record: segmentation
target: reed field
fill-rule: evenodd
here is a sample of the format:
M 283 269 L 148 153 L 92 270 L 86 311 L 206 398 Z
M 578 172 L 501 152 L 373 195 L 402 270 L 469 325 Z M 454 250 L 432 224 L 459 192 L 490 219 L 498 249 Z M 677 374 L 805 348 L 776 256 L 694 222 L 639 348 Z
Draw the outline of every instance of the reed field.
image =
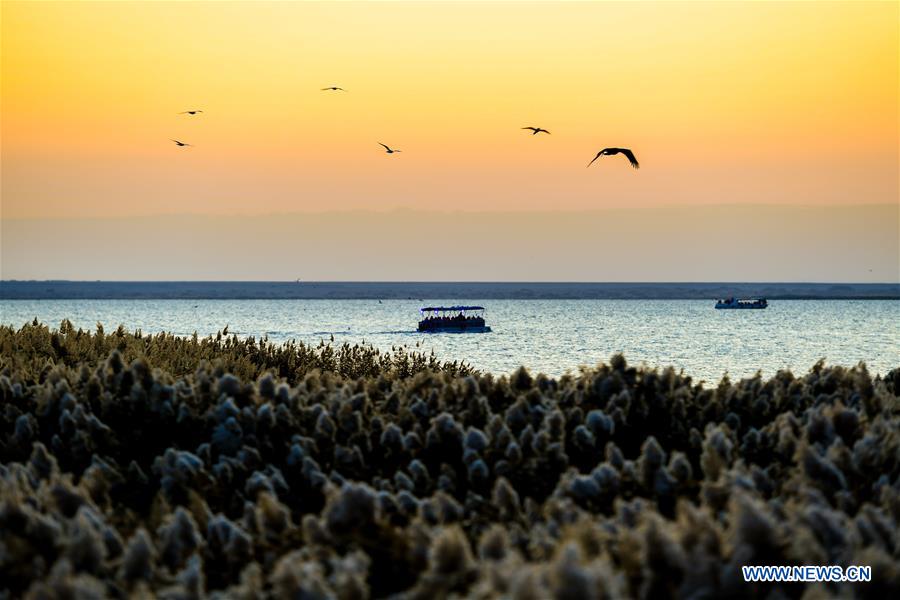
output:
M 522 369 L 498 378 L 476 367 L 400 347 L 389 354 L 367 346 L 281 344 L 220 333 L 207 338 L 81 330 L 64 321 L 57 330 L 36 322 L 18 329 L 0 325 L 0 598 L 383 598 L 691 598 L 756 597 L 760 598 L 893 597 L 900 585 L 900 367 L 876 378 L 862 365 L 851 368 L 814 364 L 806 374 L 779 373 L 706 386 L 673 369 L 632 368 L 622 356 L 554 379 Z M 871 565 L 871 583 L 744 583 L 741 565 Z

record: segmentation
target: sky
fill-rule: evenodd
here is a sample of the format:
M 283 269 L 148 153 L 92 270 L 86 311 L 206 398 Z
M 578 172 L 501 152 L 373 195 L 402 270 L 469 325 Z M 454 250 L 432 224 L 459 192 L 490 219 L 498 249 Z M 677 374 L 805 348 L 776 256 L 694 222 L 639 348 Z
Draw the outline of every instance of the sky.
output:
M 2 7 L 2 85 L 0 89 L 0 240 L 2 277 L 121 278 L 111 264 L 74 265 L 63 257 L 74 243 L 60 227 L 54 237 L 26 235 L 51 222 L 127 224 L 146 217 L 189 215 L 207 220 L 234 215 L 278 220 L 280 215 L 332 213 L 345 215 L 348 231 L 372 212 L 415 211 L 414 227 L 433 227 L 443 211 L 508 214 L 517 227 L 498 225 L 485 239 L 512 262 L 541 231 L 514 220 L 518 213 L 641 211 L 623 225 L 636 245 L 646 249 L 635 268 L 654 279 L 727 277 L 724 258 L 707 257 L 680 271 L 654 266 L 668 249 L 640 227 L 647 215 L 668 208 L 673 229 L 700 219 L 696 247 L 715 242 L 700 207 L 737 205 L 760 209 L 746 222 L 761 243 L 784 223 L 765 223 L 766 206 L 884 207 L 864 214 L 896 215 L 898 196 L 898 73 L 900 2 L 703 3 L 673 2 L 318 3 L 258 2 L 3 2 Z M 835 266 L 830 280 L 898 281 L 900 222 L 894 219 L 894 236 L 878 243 L 863 231 L 841 243 L 863 248 L 872 266 Z M 334 256 L 333 279 L 404 278 L 416 266 L 393 254 L 388 268 L 374 272 Z M 805 277 L 772 259 L 759 269 L 733 273 L 733 279 Z M 379 253 L 378 236 L 343 236 L 339 218 L 332 235 L 356 253 Z M 835 243 L 799 222 L 792 224 L 797 245 L 826 250 Z M 532 280 L 555 280 L 564 252 L 534 262 Z M 147 256 L 123 278 L 162 277 L 166 264 Z M 634 171 L 622 156 L 606 157 L 584 167 L 605 146 L 630 147 L 642 165 Z M 204 279 L 208 267 L 193 263 L 187 246 L 178 277 Z M 244 258 L 263 260 L 267 235 L 254 230 Z M 293 280 L 296 257 L 286 256 L 265 272 Z M 56 272 L 28 258 L 38 246 L 60 259 Z M 114 253 L 101 238 L 79 241 L 91 257 Z M 473 264 L 471 280 L 505 279 L 503 272 Z M 602 270 L 585 269 L 584 280 L 605 279 Z M 807 277 L 823 278 L 823 265 L 810 265 Z M 532 136 L 523 126 L 541 126 L 552 133 Z M 388 156 L 378 141 L 404 151 Z M 466 240 L 445 239 L 446 250 Z M 191 108 L 205 111 L 195 116 L 178 114 Z M 347 92 L 320 91 L 334 84 Z M 177 148 L 172 138 L 194 145 Z

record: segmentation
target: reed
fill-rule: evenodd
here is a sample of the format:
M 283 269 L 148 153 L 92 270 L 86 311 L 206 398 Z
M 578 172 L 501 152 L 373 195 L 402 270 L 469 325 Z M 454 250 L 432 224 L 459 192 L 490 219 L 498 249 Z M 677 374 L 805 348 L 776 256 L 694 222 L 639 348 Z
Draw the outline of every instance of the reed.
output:
M 270 344 L 223 335 L 202 339 L 134 333 L 77 332 L 66 323 L 56 332 L 36 323 L 17 330 L 0 327 L 0 597 L 69 597 L 153 595 L 165 598 L 236 597 L 374 598 L 493 597 L 530 598 L 693 597 L 850 595 L 883 598 L 900 587 L 900 369 L 873 378 L 864 367 L 815 366 L 802 377 L 786 372 L 705 387 L 673 369 L 633 368 L 623 357 L 555 379 L 521 369 L 501 378 L 413 353 Z M 739 573 L 741 564 L 871 564 L 874 580 L 867 584 L 745 584 Z
M 138 330 L 130 332 L 120 325 L 113 333 L 107 333 L 99 322 L 94 332 L 77 329 L 66 319 L 56 331 L 35 321 L 17 330 L 9 326 L 0 325 L 0 369 L 12 368 L 29 382 L 39 381 L 49 365 L 58 364 L 72 366 L 97 363 L 105 360 L 115 350 L 127 364 L 138 359 L 145 359 L 155 367 L 176 377 L 188 375 L 201 366 L 232 374 L 242 379 L 255 380 L 266 372 L 295 384 L 313 370 L 333 373 L 344 378 L 375 377 L 404 378 L 424 370 L 466 375 L 473 372 L 472 367 L 460 362 L 441 362 L 433 355 L 401 347 L 386 353 L 367 345 L 345 343 L 337 346 L 322 341 L 317 347 L 294 341 L 276 345 L 267 339 L 243 338 L 228 333 L 228 327 L 211 337 L 182 337 L 167 333 L 147 335 Z

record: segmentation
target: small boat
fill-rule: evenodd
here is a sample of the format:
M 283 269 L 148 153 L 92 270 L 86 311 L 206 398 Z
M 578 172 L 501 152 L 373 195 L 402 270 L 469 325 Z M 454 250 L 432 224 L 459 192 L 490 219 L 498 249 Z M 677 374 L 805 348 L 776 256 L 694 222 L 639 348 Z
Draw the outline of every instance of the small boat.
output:
M 733 297 L 726 299 L 718 299 L 715 306 L 716 309 L 766 309 L 768 305 L 766 298 L 746 299 L 737 299 Z
M 480 306 L 451 306 L 447 307 L 426 307 L 419 309 L 422 317 L 418 324 L 418 332 L 439 333 L 483 333 L 490 332 L 491 328 L 485 325 L 484 314 L 484 308 Z

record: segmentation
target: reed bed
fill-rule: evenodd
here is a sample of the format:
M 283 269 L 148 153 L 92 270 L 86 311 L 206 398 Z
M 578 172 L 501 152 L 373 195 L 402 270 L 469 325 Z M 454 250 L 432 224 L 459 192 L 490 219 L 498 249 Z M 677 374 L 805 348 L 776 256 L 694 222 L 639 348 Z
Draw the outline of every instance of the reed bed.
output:
M 900 588 L 900 369 L 873 378 L 863 365 L 851 368 L 816 365 L 802 377 L 786 372 L 704 387 L 679 371 L 632 368 L 623 357 L 555 379 L 519 370 L 505 378 L 402 350 L 387 355 L 367 348 L 282 346 L 224 335 L 200 339 L 74 330 L 67 322 L 55 331 L 36 323 L 20 329 L 0 328 L 0 596 L 44 598 L 156 597 L 167 598 L 476 598 L 845 597 L 888 598 Z M 872 583 L 749 584 L 742 581 L 740 565 L 871 565 Z
M 201 365 L 213 368 L 216 372 L 228 372 L 243 380 L 254 381 L 263 374 L 269 373 L 292 384 L 300 381 L 308 373 L 314 370 L 331 372 L 344 378 L 376 377 L 381 375 L 403 378 L 425 370 L 460 375 L 473 373 L 472 367 L 460 362 L 440 362 L 434 355 L 396 347 L 390 354 L 369 346 L 344 344 L 337 346 L 323 342 L 316 347 L 296 342 L 274 344 L 267 339 L 243 338 L 229 334 L 227 326 L 215 336 L 200 338 L 196 333 L 191 337 L 176 336 L 170 333 L 146 335 L 139 330 L 130 333 L 121 325 L 113 333 L 106 333 L 99 322 L 95 332 L 77 329 L 68 321 L 63 321 L 56 331 L 36 321 L 17 330 L 0 324 L 0 369 L 11 368 L 28 382 L 38 381 L 51 365 L 79 366 L 83 364 L 94 365 L 104 361 L 114 349 L 128 365 L 138 358 L 146 360 L 156 368 L 177 377 L 190 374 Z

